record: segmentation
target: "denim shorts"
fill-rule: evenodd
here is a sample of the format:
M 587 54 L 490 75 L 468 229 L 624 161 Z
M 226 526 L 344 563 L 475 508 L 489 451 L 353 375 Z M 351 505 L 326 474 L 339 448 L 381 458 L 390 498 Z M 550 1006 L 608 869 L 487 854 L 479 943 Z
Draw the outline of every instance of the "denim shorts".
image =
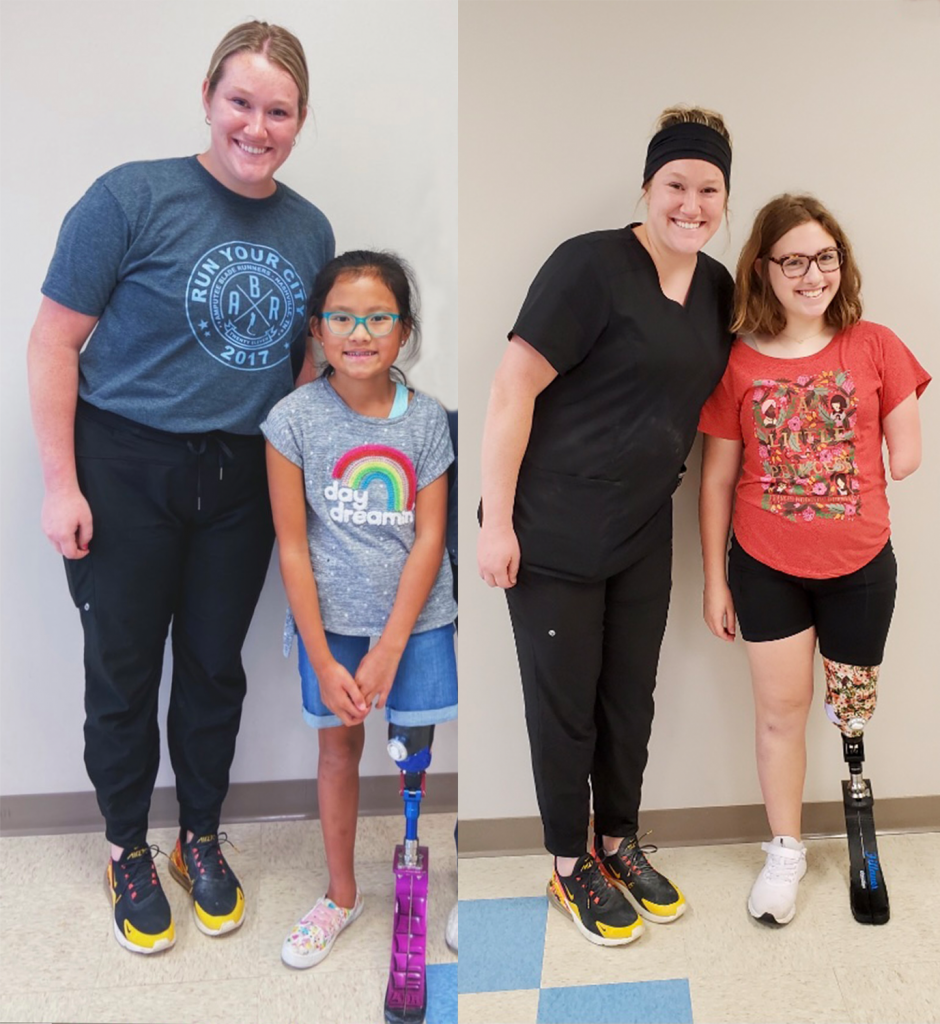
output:
M 425 725 L 441 723 L 457 718 L 457 675 L 453 623 L 411 635 L 402 655 L 385 707 L 385 720 L 400 725 Z M 308 724 L 315 728 L 329 728 L 343 725 L 341 719 L 330 711 L 321 700 L 318 682 L 301 639 L 298 633 L 298 665 L 301 677 L 303 713 Z M 370 647 L 370 638 L 337 634 L 327 631 L 326 637 L 332 656 L 354 676 L 361 661 Z

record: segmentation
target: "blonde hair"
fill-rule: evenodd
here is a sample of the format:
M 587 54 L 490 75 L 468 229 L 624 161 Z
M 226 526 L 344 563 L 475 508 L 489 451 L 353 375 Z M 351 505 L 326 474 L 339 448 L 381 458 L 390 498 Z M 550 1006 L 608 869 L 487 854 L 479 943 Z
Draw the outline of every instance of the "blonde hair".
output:
M 715 111 L 705 108 L 695 106 L 677 105 L 663 110 L 659 117 L 654 134 L 676 124 L 690 123 L 703 125 L 717 131 L 731 146 L 732 142 L 731 136 L 722 116 Z
M 769 253 L 776 242 L 793 228 L 808 222 L 816 222 L 830 235 L 843 253 L 840 286 L 825 312 L 825 323 L 840 330 L 859 321 L 863 312 L 860 294 L 861 276 L 848 239 L 841 227 L 829 210 L 812 195 L 782 194 L 771 200 L 758 212 L 749 238 L 742 249 L 737 263 L 734 311 L 731 330 L 743 334 L 761 334 L 773 337 L 785 329 L 787 318 L 769 280 Z
M 265 22 L 255 20 L 240 24 L 229 31 L 219 43 L 212 55 L 206 77 L 210 99 L 223 75 L 225 62 L 233 55 L 244 52 L 261 54 L 269 61 L 289 74 L 297 86 L 299 97 L 298 117 L 302 117 L 308 104 L 309 90 L 309 74 L 303 47 L 299 40 L 285 28 Z
M 731 136 L 722 116 L 718 112 L 697 106 L 675 105 L 662 111 L 658 119 L 653 135 L 667 128 L 680 124 L 699 124 L 712 129 L 720 134 L 726 141 L 730 149 L 732 145 Z M 724 212 L 726 225 L 730 229 L 728 207 L 729 197 L 727 187 L 725 193 Z M 653 176 L 651 175 L 642 185 L 643 194 L 647 193 Z

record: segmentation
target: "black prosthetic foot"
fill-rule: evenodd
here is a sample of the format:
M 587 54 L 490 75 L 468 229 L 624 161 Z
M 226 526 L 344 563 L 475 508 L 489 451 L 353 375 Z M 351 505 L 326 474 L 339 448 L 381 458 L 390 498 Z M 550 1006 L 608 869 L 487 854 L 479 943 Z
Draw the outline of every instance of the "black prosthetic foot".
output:
M 888 893 L 878 851 L 873 812 L 873 796 L 870 780 L 861 778 L 862 741 L 843 737 L 846 758 L 852 772 L 851 779 L 842 781 L 844 807 L 850 866 L 850 900 L 853 916 L 859 923 L 877 925 L 885 924 L 890 916 Z

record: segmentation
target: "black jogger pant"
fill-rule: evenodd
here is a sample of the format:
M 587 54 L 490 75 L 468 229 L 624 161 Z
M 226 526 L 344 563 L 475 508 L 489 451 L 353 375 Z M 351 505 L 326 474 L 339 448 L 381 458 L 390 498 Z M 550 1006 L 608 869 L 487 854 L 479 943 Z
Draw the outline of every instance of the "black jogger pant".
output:
M 555 856 L 576 857 L 584 853 L 592 794 L 595 830 L 601 835 L 628 836 L 636 833 L 643 773 L 645 769 L 654 708 L 653 694 L 671 587 L 671 509 L 666 509 L 633 562 L 617 574 L 598 582 L 578 582 L 520 569 L 516 586 L 506 591 L 521 673 L 536 792 L 543 824 L 545 847 Z
M 155 430 L 81 403 L 76 418 L 76 456 L 79 484 L 93 512 L 93 536 L 88 557 L 65 561 L 70 590 L 81 615 L 85 641 L 85 761 L 105 822 L 108 841 L 123 847 L 145 842 L 151 797 L 159 762 L 158 694 L 166 638 L 172 622 L 173 671 L 167 723 L 169 752 L 176 777 L 181 826 L 199 834 L 216 830 L 227 789 L 246 685 L 240 652 L 264 581 L 274 539 L 267 488 L 263 437 L 227 434 L 179 435 Z

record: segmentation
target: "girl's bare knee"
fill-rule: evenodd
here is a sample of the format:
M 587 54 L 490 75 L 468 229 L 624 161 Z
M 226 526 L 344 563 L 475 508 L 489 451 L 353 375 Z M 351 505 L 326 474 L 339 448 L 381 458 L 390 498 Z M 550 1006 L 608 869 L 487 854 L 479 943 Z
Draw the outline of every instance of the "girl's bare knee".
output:
M 358 767 L 364 745 L 364 727 L 359 725 L 351 727 L 338 727 L 321 730 L 319 734 L 319 746 L 318 773 L 342 772 L 352 767 Z

